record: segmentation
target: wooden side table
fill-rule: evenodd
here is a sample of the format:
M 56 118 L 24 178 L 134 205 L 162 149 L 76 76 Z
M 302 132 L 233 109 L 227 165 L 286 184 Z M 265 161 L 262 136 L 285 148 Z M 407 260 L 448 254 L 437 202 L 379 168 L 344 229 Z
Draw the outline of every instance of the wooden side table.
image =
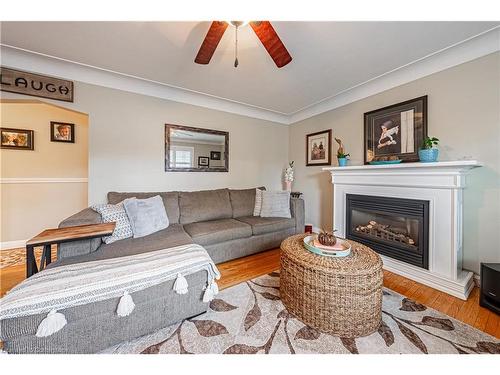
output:
M 112 222 L 113 223 L 92 224 L 88 225 L 74 226 L 62 228 L 47 229 L 26 242 L 26 270 L 27 278 L 42 270 L 47 265 L 51 263 L 51 247 L 53 244 L 57 244 L 74 241 L 94 238 L 111 235 L 115 229 L 116 223 Z M 38 246 L 43 246 L 43 250 L 39 269 L 37 266 L 34 253 L 34 248 Z

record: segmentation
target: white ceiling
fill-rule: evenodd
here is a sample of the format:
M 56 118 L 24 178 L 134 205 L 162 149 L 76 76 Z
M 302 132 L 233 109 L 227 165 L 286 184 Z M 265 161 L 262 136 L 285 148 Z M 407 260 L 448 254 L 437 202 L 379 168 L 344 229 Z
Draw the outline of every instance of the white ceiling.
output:
M 234 69 L 234 28 L 228 27 L 209 65 L 197 65 L 193 61 L 210 24 L 209 22 L 1 22 L 1 43 L 16 47 L 155 81 L 288 115 L 292 114 L 362 83 L 498 26 L 499 22 L 271 22 L 293 58 L 292 62 L 281 69 L 277 68 L 250 27 L 241 28 L 239 35 L 239 67 Z
M 199 132 L 190 131 L 186 130 L 177 130 L 173 129 L 171 133 L 172 143 L 174 140 L 183 141 L 187 141 L 193 143 L 202 143 L 220 145 L 225 143 L 225 136 L 221 135 Z

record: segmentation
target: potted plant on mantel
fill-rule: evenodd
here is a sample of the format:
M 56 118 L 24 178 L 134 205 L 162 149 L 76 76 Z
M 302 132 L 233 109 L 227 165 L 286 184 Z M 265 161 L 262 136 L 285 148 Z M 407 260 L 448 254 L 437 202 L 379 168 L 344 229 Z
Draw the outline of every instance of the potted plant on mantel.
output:
M 341 140 L 337 138 L 335 138 L 335 141 L 339 144 L 339 148 L 337 152 L 337 157 L 339 166 L 341 167 L 346 166 L 347 162 L 347 158 L 351 155 L 349 154 L 344 152 L 344 147 Z
M 426 137 L 423 142 L 422 146 L 418 151 L 420 162 L 436 162 L 438 158 L 439 154 L 439 150 L 437 147 L 440 140 L 434 137 Z

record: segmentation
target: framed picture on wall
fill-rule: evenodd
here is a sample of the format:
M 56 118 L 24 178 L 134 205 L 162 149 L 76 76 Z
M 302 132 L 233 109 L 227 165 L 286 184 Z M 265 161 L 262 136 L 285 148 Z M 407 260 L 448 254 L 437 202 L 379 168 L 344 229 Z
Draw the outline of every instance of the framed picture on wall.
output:
M 200 156 L 198 158 L 198 166 L 205 167 L 209 167 L 209 159 L 208 157 Z
M 405 162 L 419 161 L 418 150 L 427 134 L 427 96 L 424 96 L 375 110 L 364 114 L 364 163 L 367 164 L 373 161 L 384 161 L 388 160 L 399 159 Z
M 221 160 L 221 152 L 217 151 L 211 151 L 210 154 L 210 159 L 213 160 Z
M 331 164 L 331 129 L 323 131 L 309 134 L 306 135 L 306 166 L 322 166 Z
M 23 129 L 5 128 L 0 128 L 1 143 L 0 147 L 4 149 L 32 150 L 34 150 L 34 130 Z
M 70 123 L 58 122 L 50 121 L 50 126 L 51 142 L 58 142 L 75 143 L 75 128 L 74 124 Z

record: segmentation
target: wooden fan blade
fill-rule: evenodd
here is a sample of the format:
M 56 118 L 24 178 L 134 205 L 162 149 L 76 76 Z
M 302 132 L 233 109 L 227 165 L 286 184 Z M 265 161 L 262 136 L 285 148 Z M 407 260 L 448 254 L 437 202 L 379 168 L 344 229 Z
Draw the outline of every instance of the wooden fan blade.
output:
M 228 25 L 226 22 L 220 21 L 213 21 L 208 31 L 202 44 L 194 61 L 199 64 L 208 64 L 210 61 Z
M 271 57 L 274 61 L 278 68 L 280 68 L 288 64 L 292 59 L 290 55 L 274 29 L 269 21 L 256 21 L 254 22 L 249 22 L 252 28 L 268 52 Z

